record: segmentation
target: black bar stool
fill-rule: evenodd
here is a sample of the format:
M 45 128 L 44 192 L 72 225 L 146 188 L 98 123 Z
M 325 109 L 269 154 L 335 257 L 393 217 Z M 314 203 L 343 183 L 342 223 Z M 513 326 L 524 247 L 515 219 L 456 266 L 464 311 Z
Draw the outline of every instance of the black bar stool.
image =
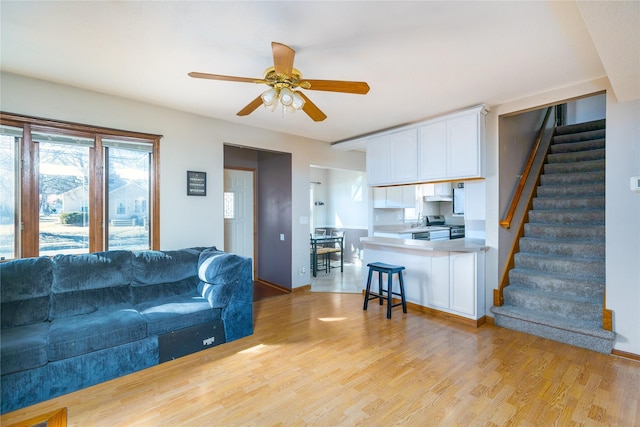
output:
M 403 276 L 402 272 L 406 267 L 377 262 L 367 264 L 369 271 L 365 295 L 363 310 L 367 310 L 369 300 L 379 298 L 379 305 L 383 305 L 383 299 L 387 297 L 387 318 L 390 319 L 392 307 L 402 305 L 403 312 L 407 314 L 406 302 L 404 290 Z M 370 290 L 371 286 L 372 276 L 374 271 L 378 271 L 378 282 L 379 286 L 378 293 L 373 292 Z M 400 293 L 394 292 L 392 288 L 393 276 L 396 272 L 398 276 L 400 288 Z M 382 274 L 385 273 L 388 275 L 388 280 L 387 289 L 383 289 L 382 282 Z M 401 297 L 401 302 L 392 305 L 392 295 L 396 295 Z

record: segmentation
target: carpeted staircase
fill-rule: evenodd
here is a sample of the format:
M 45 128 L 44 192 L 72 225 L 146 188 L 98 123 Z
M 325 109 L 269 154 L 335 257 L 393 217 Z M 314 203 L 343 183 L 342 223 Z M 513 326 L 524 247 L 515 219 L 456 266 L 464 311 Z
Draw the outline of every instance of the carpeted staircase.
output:
M 525 236 L 519 240 L 520 252 L 515 255 L 515 266 L 509 273 L 509 286 L 504 288 L 504 305 L 491 307 L 497 325 L 609 354 L 614 346 L 615 333 L 602 329 L 602 315 L 605 285 L 605 119 L 581 124 L 564 126 L 556 129 L 529 217 L 529 222 L 525 224 Z

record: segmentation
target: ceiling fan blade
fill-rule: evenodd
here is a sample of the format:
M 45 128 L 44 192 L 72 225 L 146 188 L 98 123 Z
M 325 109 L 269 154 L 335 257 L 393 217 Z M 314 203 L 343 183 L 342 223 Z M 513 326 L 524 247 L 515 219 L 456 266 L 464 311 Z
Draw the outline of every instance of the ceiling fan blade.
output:
M 342 81 L 332 80 L 313 80 L 306 79 L 299 85 L 305 89 L 346 93 L 359 94 L 366 94 L 370 89 L 369 85 L 365 82 Z M 303 83 L 309 83 L 308 87 Z
M 272 47 L 275 71 L 279 74 L 284 74 L 290 77 L 292 74 L 295 51 L 289 47 L 283 44 L 276 42 L 272 42 Z
M 262 100 L 261 95 L 260 95 L 252 101 L 250 103 L 237 113 L 238 116 L 245 116 L 250 114 L 263 104 Z
M 310 118 L 317 122 L 325 120 L 327 117 L 314 103 L 310 101 L 308 97 L 300 91 L 296 92 L 306 101 L 302 109 Z
M 204 73 L 196 72 L 191 72 L 187 74 L 191 77 L 216 80 L 229 81 L 241 82 L 254 83 L 265 83 L 265 81 L 261 79 L 249 78 L 242 77 L 221 75 Z

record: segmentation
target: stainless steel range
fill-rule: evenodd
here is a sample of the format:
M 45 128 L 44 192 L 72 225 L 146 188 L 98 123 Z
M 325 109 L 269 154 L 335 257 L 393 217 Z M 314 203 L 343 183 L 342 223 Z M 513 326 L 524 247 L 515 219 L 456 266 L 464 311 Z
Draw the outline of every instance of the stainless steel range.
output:
M 464 225 L 445 225 L 445 217 L 442 215 L 427 215 L 426 218 L 426 223 L 428 227 L 432 227 L 443 228 L 447 230 L 449 234 L 449 239 L 456 239 L 465 237 L 465 229 Z M 444 240 L 443 238 L 439 240 Z

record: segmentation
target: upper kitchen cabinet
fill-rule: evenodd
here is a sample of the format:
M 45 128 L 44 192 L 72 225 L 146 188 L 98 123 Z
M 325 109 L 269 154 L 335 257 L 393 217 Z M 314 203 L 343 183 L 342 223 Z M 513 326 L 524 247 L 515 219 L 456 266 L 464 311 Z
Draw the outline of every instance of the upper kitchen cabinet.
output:
M 381 132 L 366 139 L 367 178 L 369 186 L 379 186 L 438 181 L 449 181 L 483 177 L 484 117 L 487 111 L 483 105 L 390 131 Z
M 482 107 L 476 107 L 424 125 L 419 128 L 418 155 L 418 177 L 420 181 L 449 180 L 458 179 L 479 178 L 483 176 L 482 165 L 483 155 L 484 117 L 486 110 Z
M 418 166 L 416 161 L 417 143 L 417 130 L 414 128 L 405 130 L 371 137 L 366 144 L 366 165 L 368 182 L 369 186 L 399 184 L 416 182 Z

